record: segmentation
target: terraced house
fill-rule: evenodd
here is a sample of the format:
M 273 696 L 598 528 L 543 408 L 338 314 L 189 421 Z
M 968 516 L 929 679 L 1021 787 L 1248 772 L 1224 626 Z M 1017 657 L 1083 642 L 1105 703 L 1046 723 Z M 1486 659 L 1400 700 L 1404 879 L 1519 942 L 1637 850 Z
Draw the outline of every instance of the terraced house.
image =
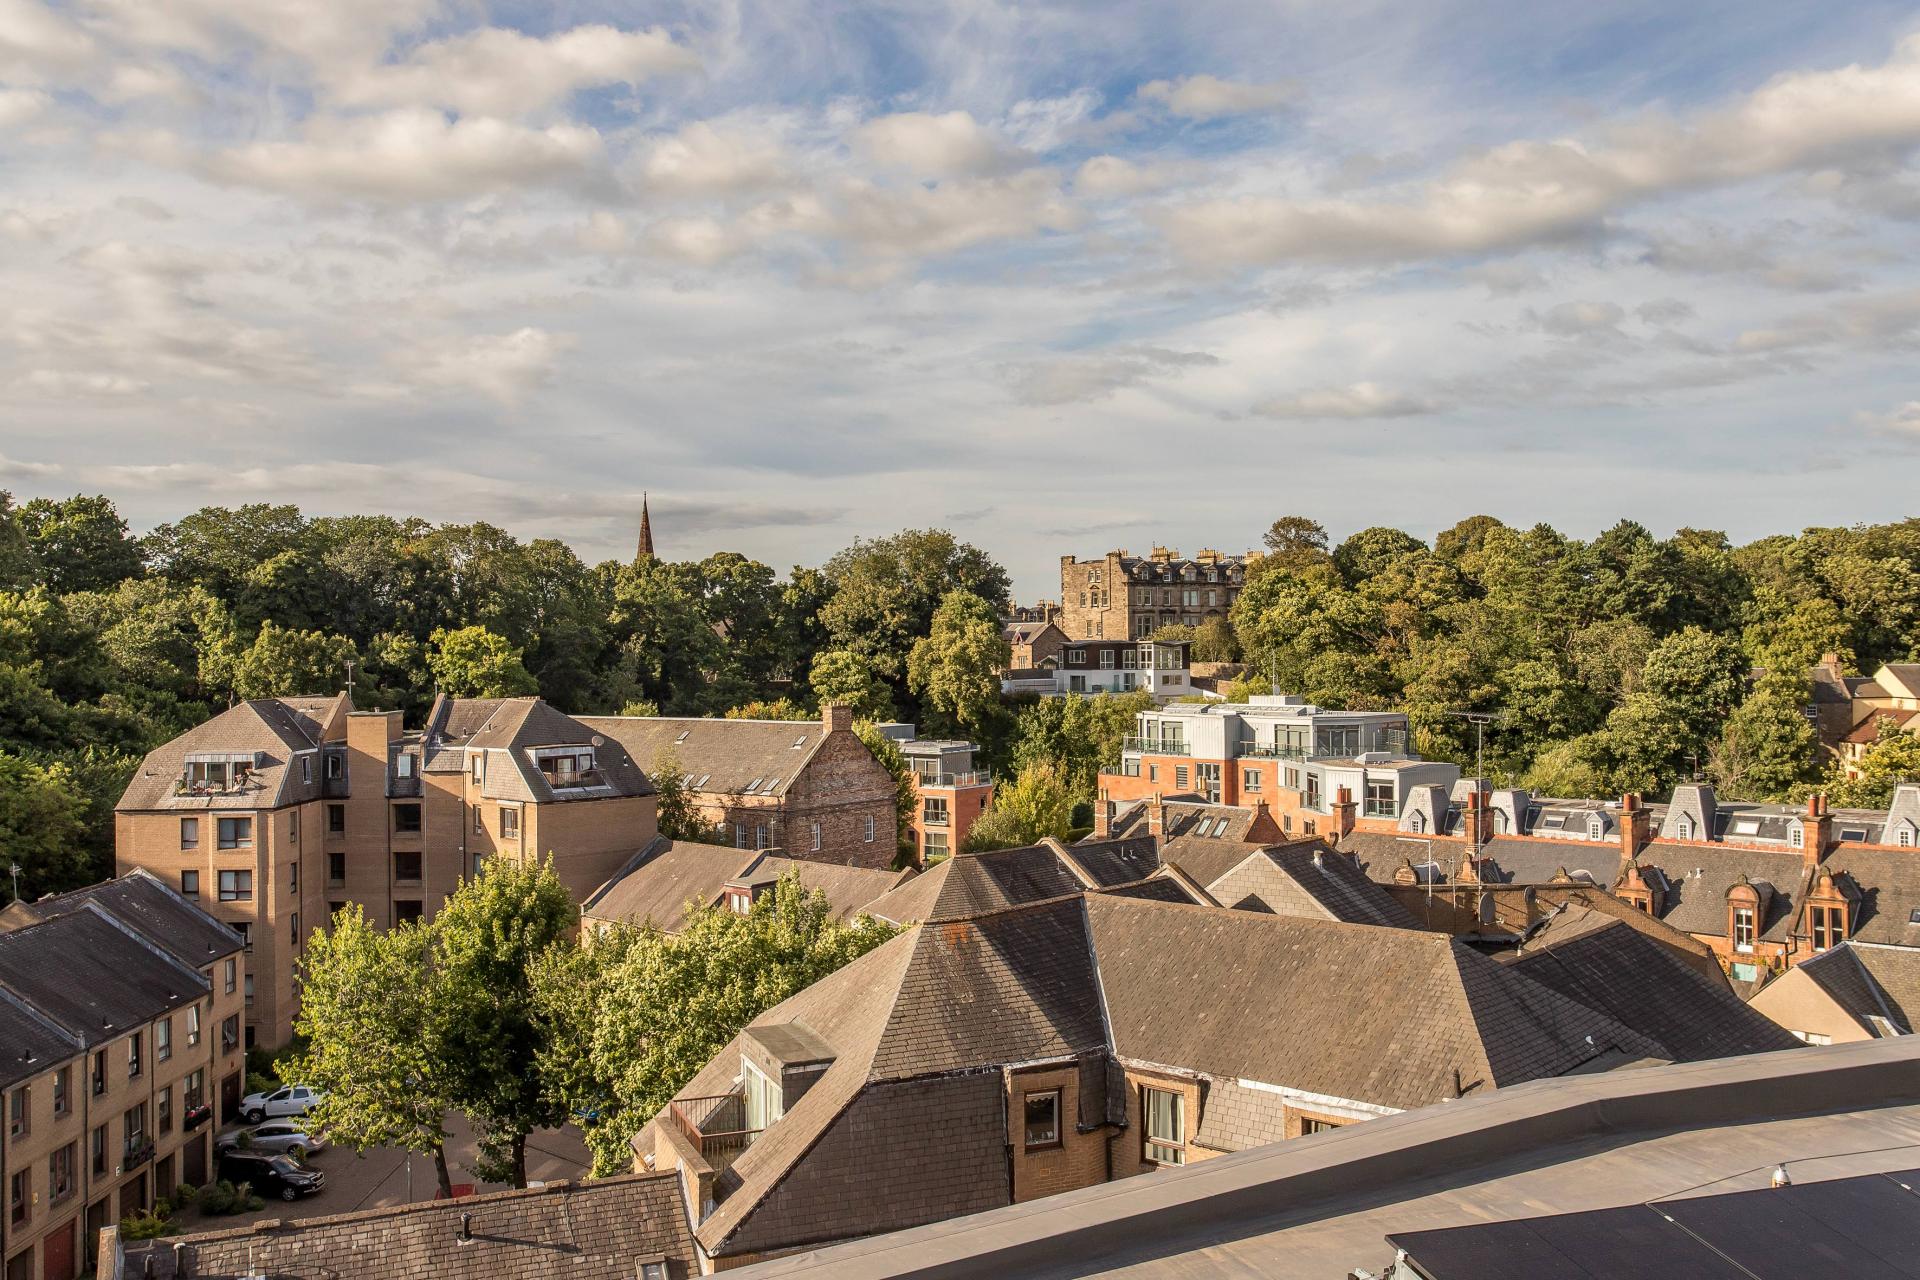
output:
M 343 695 L 244 701 L 147 755 L 116 808 L 116 852 L 120 871 L 146 870 L 241 933 L 249 951 L 246 1043 L 282 1044 L 291 1034 L 296 1002 L 293 974 L 306 934 L 349 902 L 359 903 L 377 925 L 430 917 L 458 883 L 488 858 L 550 858 L 577 900 L 590 893 L 657 834 L 653 785 L 624 749 L 539 699 L 436 699 L 423 726 L 409 731 L 397 711 L 355 711 Z
M 1111 551 L 1101 558 L 1082 561 L 1070 555 L 1061 557 L 1061 607 L 1054 620 L 1071 640 L 1142 640 L 1167 625 L 1195 626 L 1226 617 L 1244 584 L 1249 567 L 1260 557 L 1256 551 L 1233 556 L 1208 548 L 1191 558 L 1182 558 L 1176 550 L 1155 545 L 1147 558 L 1136 557 L 1124 550 Z
M 1072 883 L 1076 855 L 1044 850 L 1040 861 L 962 858 L 896 892 L 938 889 L 896 917 L 924 911 L 924 922 L 763 1015 L 713 1059 L 634 1140 L 639 1164 L 683 1177 L 703 1266 L 717 1271 L 769 1256 L 957 1216 L 1214 1157 L 1524 1081 L 1665 1059 L 1658 1041 L 1438 933 L 1136 897 L 1126 886 L 1019 902 L 1045 878 Z M 1098 858 L 1152 867 L 1152 849 L 1105 846 Z
M 234 1118 L 245 1073 L 241 1029 L 246 975 L 243 940 L 146 872 L 137 872 L 90 888 L 9 907 L 0 916 L 0 1148 L 0 1186 L 6 1190 L 0 1244 L 5 1280 L 68 1280 L 91 1269 L 99 1229 L 172 1194 L 177 1186 L 206 1182 L 211 1168 L 210 1137 L 219 1121 Z

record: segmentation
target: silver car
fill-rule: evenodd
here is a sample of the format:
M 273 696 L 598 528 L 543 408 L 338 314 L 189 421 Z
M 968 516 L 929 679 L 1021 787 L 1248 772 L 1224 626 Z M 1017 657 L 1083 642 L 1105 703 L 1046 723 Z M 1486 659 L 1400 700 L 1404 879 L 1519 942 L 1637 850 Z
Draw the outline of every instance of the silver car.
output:
M 221 1136 L 217 1144 L 217 1151 L 244 1150 L 265 1154 L 286 1154 L 298 1160 L 325 1149 L 327 1144 L 324 1134 L 309 1130 L 305 1124 L 297 1120 L 278 1120 L 240 1129 Z

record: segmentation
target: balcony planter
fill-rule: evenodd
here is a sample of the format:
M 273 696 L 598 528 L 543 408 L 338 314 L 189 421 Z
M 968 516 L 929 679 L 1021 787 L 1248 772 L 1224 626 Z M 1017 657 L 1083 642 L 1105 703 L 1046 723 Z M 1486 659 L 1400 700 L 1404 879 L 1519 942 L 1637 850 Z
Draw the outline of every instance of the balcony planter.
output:
M 190 1132 L 196 1129 L 210 1119 L 212 1114 L 211 1104 L 202 1104 L 188 1107 L 183 1114 L 183 1131 Z
M 136 1147 L 124 1153 L 122 1171 L 130 1171 L 143 1165 L 152 1159 L 155 1151 L 154 1141 L 146 1140 Z

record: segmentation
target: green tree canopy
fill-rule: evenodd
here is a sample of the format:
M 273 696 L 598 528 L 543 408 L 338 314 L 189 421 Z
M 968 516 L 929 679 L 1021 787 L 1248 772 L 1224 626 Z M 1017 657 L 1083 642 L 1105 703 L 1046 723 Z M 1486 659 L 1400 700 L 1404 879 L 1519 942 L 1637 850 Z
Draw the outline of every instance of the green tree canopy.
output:
M 294 631 L 269 621 L 263 623 L 252 645 L 240 655 L 234 673 L 234 692 L 244 698 L 264 698 L 332 692 L 345 686 L 348 663 L 359 659 L 351 641 L 317 631 Z
M 1066 839 L 1070 831 L 1075 799 L 1058 767 L 1049 761 L 1025 765 L 1014 780 L 997 785 L 992 806 L 971 826 L 964 846 L 968 852 L 1030 845 L 1044 838 Z
M 453 697 L 498 698 L 530 695 L 539 692 L 539 684 L 525 668 L 520 650 L 503 637 L 480 626 L 469 626 L 453 630 L 435 630 L 430 637 L 426 663 L 440 689 Z
M 933 616 L 929 634 L 915 644 L 909 659 L 909 686 L 921 699 L 925 714 L 937 730 L 976 736 L 983 735 L 1001 702 L 1000 678 L 1011 659 L 1010 647 L 1004 637 L 997 610 L 986 600 L 962 589 L 947 593 Z
M 850 707 L 856 717 L 877 720 L 892 720 L 895 711 L 888 685 L 875 674 L 868 658 L 851 649 L 833 649 L 818 654 L 812 664 L 811 679 L 814 696 L 821 705 L 842 704 Z
M 20 509 L 20 523 L 31 544 L 41 580 L 55 593 L 107 590 L 123 580 L 142 575 L 144 568 L 139 542 L 130 536 L 127 525 L 110 500 L 103 496 L 76 495 L 64 500 L 34 499 Z
M 92 860 L 82 837 L 88 800 L 72 770 L 58 762 L 43 765 L 0 749 L 0 860 L 0 875 L 7 873 L 7 861 L 20 867 L 18 885 L 22 898 L 66 890 L 90 878 Z M 11 889 L 12 880 L 0 880 L 0 885 Z

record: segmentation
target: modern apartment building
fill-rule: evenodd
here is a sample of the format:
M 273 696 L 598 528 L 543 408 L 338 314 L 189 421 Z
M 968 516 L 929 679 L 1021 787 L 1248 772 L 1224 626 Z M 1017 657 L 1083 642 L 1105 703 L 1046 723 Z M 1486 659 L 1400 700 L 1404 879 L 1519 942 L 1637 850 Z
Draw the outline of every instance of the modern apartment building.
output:
M 892 776 L 854 731 L 851 709 L 829 705 L 818 721 L 653 717 L 582 717 L 580 723 L 621 747 L 646 770 L 671 759 L 684 777 L 701 818 L 740 849 L 781 849 L 788 857 L 878 868 L 890 867 L 896 856 L 896 791 Z
M 243 940 L 150 875 L 137 873 L 72 893 L 10 906 L 0 917 L 0 1183 L 5 1190 L 4 1216 L 0 1218 L 0 1264 L 5 1280 L 69 1280 L 91 1268 L 99 1229 L 211 1175 L 211 1132 L 236 1113 L 244 1082 L 242 1023 L 248 975 Z
M 1142 713 L 1115 769 L 1099 775 L 1100 799 L 1117 804 L 1159 795 L 1185 795 L 1228 806 L 1266 805 L 1285 835 L 1338 835 L 1361 826 L 1393 830 L 1404 805 L 1424 787 L 1450 786 L 1460 773 L 1452 763 L 1427 761 L 1411 753 L 1408 722 L 1405 713 L 1330 711 L 1291 695 L 1267 695 L 1242 703 L 1170 704 Z
M 918 796 L 910 827 L 916 861 L 922 868 L 960 851 L 972 826 L 992 805 L 994 782 L 991 771 L 977 766 L 974 758 L 979 748 L 971 741 L 917 738 L 914 725 L 897 723 L 878 725 L 879 731 L 897 743 L 914 775 Z
M 657 833 L 652 785 L 624 749 L 536 698 L 436 700 L 423 727 L 408 731 L 398 711 L 354 711 L 343 696 L 244 701 L 147 755 L 116 808 L 116 847 L 120 871 L 144 869 L 243 934 L 251 957 L 246 1042 L 275 1046 L 290 1037 L 296 1005 L 295 966 L 306 935 L 348 902 L 357 902 L 378 925 L 431 916 L 460 881 L 488 857 L 549 858 L 576 898 L 584 898 Z
M 1053 657 L 1032 668 L 1013 667 L 1003 673 L 1002 690 L 1006 694 L 1033 693 L 1048 696 L 1146 691 L 1165 701 L 1193 695 L 1196 691 L 1190 676 L 1189 647 L 1185 642 L 1111 641 L 1067 641 Z
M 1053 620 L 1073 639 L 1144 639 L 1165 625 L 1199 626 L 1213 619 L 1226 617 L 1243 586 L 1248 567 L 1260 554 L 1226 555 L 1208 548 L 1189 560 L 1168 548 L 1155 546 L 1147 558 L 1134 557 L 1124 550 L 1111 551 L 1103 558 L 1083 561 L 1071 556 L 1061 556 L 1061 608 Z

